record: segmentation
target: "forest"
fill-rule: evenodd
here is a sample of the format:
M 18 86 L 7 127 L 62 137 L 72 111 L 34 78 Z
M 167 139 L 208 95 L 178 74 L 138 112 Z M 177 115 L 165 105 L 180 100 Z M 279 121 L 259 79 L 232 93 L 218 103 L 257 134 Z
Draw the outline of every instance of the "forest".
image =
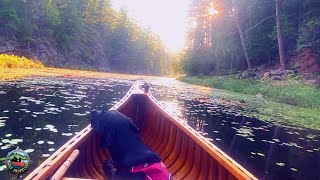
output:
M 137 74 L 154 74 L 156 75 L 168 73 L 168 54 L 159 37 L 147 29 L 143 28 L 130 18 L 125 7 L 119 11 L 115 11 L 108 0 L 15 0 L 0 0 L 0 53 L 11 53 L 25 56 L 31 59 L 40 60 L 47 66 L 97 70 L 101 71 L 118 72 Z
M 299 71 L 311 73 L 319 73 L 320 37 L 320 1 L 316 0 L 220 0 L 213 1 L 207 0 L 193 0 L 190 8 L 189 17 L 189 30 L 185 50 L 176 56 L 174 63 L 175 72 L 185 73 L 189 75 L 222 75 L 231 74 L 236 72 L 263 66 L 273 66 L 279 69 L 293 69 Z
M 113 9 L 110 0 L 15 0 L 0 0 L 0 52 L 26 56 L 31 59 L 40 60 L 47 66 L 61 67 L 136 74 L 148 74 L 161 75 L 170 74 L 195 76 L 202 75 L 230 75 L 248 70 L 253 71 L 263 71 L 266 67 L 284 70 L 289 69 L 307 76 L 319 75 L 320 37 L 320 1 L 316 0 L 244 0 L 240 1 L 232 0 L 190 0 L 188 15 L 188 31 L 186 35 L 185 47 L 179 52 L 174 54 L 164 45 L 159 36 L 148 29 L 143 27 L 128 15 L 127 7 L 122 7 L 119 11 Z

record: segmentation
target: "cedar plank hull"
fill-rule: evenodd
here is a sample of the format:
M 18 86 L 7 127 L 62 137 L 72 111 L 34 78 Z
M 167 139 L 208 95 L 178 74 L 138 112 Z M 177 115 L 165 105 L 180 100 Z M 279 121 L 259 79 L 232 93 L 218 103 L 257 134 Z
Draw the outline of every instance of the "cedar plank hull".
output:
M 185 123 L 171 115 L 156 101 L 152 95 L 142 92 L 133 86 L 127 95 L 115 106 L 111 109 L 116 109 L 132 119 L 136 125 L 141 129 L 140 134 L 143 142 L 160 155 L 174 179 L 207 180 L 216 180 L 257 179 L 255 177 L 215 146 L 204 138 Z M 72 139 L 62 147 L 46 161 L 25 179 L 48 179 L 55 171 L 67 158 L 74 149 L 79 149 L 80 155 L 71 166 L 64 177 L 73 178 L 96 179 L 106 179 L 102 167 L 103 162 L 109 155 L 107 150 L 100 148 L 100 137 L 93 133 L 92 129 L 89 124 L 82 132 Z M 50 166 L 43 166 L 46 162 Z

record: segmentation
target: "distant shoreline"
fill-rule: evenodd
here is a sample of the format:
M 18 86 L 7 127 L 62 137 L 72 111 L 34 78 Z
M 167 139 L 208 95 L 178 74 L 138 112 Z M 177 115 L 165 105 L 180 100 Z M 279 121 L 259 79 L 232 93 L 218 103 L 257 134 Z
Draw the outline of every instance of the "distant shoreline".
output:
M 27 77 L 40 76 L 65 77 L 78 77 L 99 78 L 111 78 L 118 77 L 116 78 L 137 79 L 160 79 L 165 77 L 158 76 L 144 75 L 124 74 L 116 73 L 102 72 L 94 71 L 78 70 L 59 68 L 51 68 L 45 67 L 43 68 L 32 68 L 28 69 L 20 68 L 13 68 L 0 69 L 0 81 L 12 80 L 19 79 Z

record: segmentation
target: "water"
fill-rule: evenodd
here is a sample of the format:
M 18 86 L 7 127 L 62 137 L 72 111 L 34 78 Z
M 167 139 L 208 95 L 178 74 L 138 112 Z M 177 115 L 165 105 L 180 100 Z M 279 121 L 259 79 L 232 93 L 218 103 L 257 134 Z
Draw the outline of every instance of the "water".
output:
M 89 124 L 88 118 L 89 114 L 92 109 L 108 109 L 121 99 L 129 89 L 132 83 L 129 81 L 122 81 L 94 79 L 81 79 L 81 81 L 74 79 L 35 78 L 37 79 L 26 79 L 22 81 L 10 82 L 4 83 L 0 85 L 0 100 L 0 157 L 6 157 L 7 153 L 19 146 L 20 149 L 27 150 L 33 163 L 31 164 L 29 172 L 34 169 L 57 149 L 61 146 L 74 135 Z M 1 163 L 0 174 L 4 174 L 5 178 L 14 178 L 11 174 L 4 169 L 5 165 Z
M 166 106 L 177 116 L 187 120 L 188 124 L 210 140 L 260 179 L 319 179 L 320 159 L 320 132 L 316 130 L 299 128 L 289 125 L 280 127 L 271 122 L 265 122 L 245 116 L 246 111 L 241 103 L 225 103 L 221 100 L 209 98 L 207 94 L 191 86 L 171 80 L 150 82 L 154 85 L 151 90 L 157 99 Z M 108 109 L 124 96 L 134 81 L 114 79 L 92 79 L 44 78 L 29 78 L 22 81 L 3 82 L 0 86 L 0 158 L 5 156 L 17 146 L 28 151 L 33 163 L 30 168 L 29 173 L 39 164 L 75 134 L 88 125 L 89 112 L 93 109 Z M 14 176 L 5 170 L 3 164 L 0 163 L 0 175 L 6 179 L 14 179 Z
M 241 108 L 227 107 L 219 104 L 204 102 L 184 100 L 181 99 L 178 106 L 182 108 L 181 117 L 188 120 L 188 124 L 198 131 L 243 166 L 260 179 L 297 179 L 320 180 L 320 132 L 316 130 L 285 126 L 281 127 L 273 124 L 264 122 L 257 119 L 241 115 Z

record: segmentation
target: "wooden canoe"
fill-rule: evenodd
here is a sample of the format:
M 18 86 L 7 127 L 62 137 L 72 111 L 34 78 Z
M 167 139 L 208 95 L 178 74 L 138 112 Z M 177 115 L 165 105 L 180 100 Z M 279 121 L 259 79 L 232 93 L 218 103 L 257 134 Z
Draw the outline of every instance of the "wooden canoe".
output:
M 144 142 L 161 156 L 168 169 L 172 174 L 174 179 L 209 180 L 258 179 L 221 150 L 193 129 L 183 121 L 171 114 L 161 105 L 157 101 L 151 94 L 138 88 L 141 84 L 137 81 L 125 96 L 112 108 L 121 112 L 127 116 L 133 119 L 134 123 L 142 130 L 140 134 Z M 108 150 L 100 148 L 100 137 L 93 132 L 91 126 L 89 125 L 67 142 L 38 167 L 25 178 L 30 179 L 38 180 L 50 178 L 55 172 L 66 160 L 75 149 L 79 150 L 80 154 L 64 175 L 65 179 L 106 179 L 101 165 L 108 155 Z

